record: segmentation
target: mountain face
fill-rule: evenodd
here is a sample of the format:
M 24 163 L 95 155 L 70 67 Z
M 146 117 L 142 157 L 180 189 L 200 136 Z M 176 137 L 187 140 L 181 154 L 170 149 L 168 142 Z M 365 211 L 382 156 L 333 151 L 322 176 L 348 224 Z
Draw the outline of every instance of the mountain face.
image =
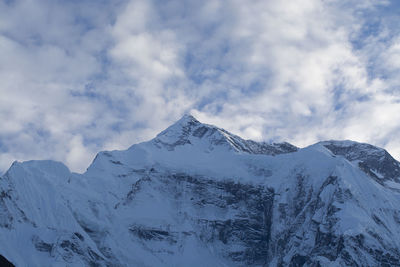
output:
M 0 255 L 0 262 L 10 261 L 16 266 L 400 266 L 400 164 L 384 150 L 370 145 L 349 141 L 325 141 L 300 149 L 288 143 L 266 144 L 243 139 L 217 127 L 201 123 L 191 116 L 185 116 L 150 141 L 134 145 L 125 151 L 112 151 L 100 152 L 84 174 L 71 173 L 61 162 L 44 161 L 15 162 L 0 180 Z

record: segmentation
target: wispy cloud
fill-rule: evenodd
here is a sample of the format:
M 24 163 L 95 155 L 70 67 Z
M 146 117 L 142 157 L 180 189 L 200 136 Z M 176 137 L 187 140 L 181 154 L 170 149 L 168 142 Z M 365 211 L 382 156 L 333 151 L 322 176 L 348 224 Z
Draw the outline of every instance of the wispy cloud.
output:
M 398 137 L 400 106 L 399 101 L 400 35 L 396 25 L 399 6 L 395 1 L 324 1 L 320 0 L 300 1 L 238 1 L 234 0 L 192 1 L 143 1 L 139 0 L 103 1 L 44 1 L 17 0 L 0 2 L 0 169 L 5 170 L 14 159 L 50 158 L 63 161 L 76 171 L 84 171 L 96 152 L 102 149 L 119 149 L 150 138 L 184 113 L 189 111 L 205 122 L 217 124 L 245 137 L 261 140 L 285 140 L 301 146 L 323 139 L 351 139 L 368 142 L 385 147 L 396 157 L 400 157 L 400 141 Z

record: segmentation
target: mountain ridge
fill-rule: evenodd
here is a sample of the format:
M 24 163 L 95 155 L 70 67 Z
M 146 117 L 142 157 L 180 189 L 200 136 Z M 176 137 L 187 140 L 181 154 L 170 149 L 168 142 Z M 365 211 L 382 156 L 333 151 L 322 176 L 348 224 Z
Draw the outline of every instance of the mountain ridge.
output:
M 228 142 L 236 152 L 243 152 L 253 154 L 275 155 L 283 153 L 289 153 L 298 151 L 300 148 L 293 145 L 287 142 L 273 143 L 259 142 L 248 139 L 244 139 L 221 128 L 208 124 L 201 123 L 193 116 L 189 114 L 184 114 L 183 117 L 164 130 L 157 134 L 155 138 L 130 146 L 127 150 L 131 149 L 138 145 L 152 143 L 159 147 L 160 145 L 164 145 L 170 149 L 178 145 L 191 144 L 189 140 L 182 138 L 183 137 L 187 138 L 188 133 L 186 131 L 186 136 L 174 136 L 182 139 L 180 140 L 176 140 L 173 144 L 163 141 L 162 137 L 172 131 L 169 130 L 175 129 L 178 133 L 182 131 L 179 127 L 186 128 L 188 124 L 200 125 L 192 135 L 201 138 L 208 131 L 218 131 L 222 138 L 226 138 Z M 320 141 L 303 148 L 301 149 L 321 144 L 334 154 L 338 156 L 342 156 L 352 161 L 351 155 L 347 155 L 341 154 L 337 151 L 333 153 L 332 149 L 355 147 L 365 147 L 373 151 L 377 151 L 381 153 L 385 153 L 385 156 L 389 156 L 391 161 L 397 162 L 400 168 L 400 163 L 389 154 L 385 149 L 365 143 L 349 140 L 327 140 L 325 141 Z M 118 151 L 126 151 L 124 150 L 113 150 L 111 151 L 102 151 L 97 154 L 92 162 L 88 167 L 89 168 L 100 154 L 105 154 Z M 66 166 L 63 162 L 52 160 L 29 160 L 28 162 L 56 162 Z M 237 145 L 237 143 L 245 143 L 245 145 Z M 240 141 L 232 141 L 232 139 L 237 139 Z M 365 152 L 369 150 L 361 150 L 361 152 Z M 13 163 L 20 163 L 22 162 L 16 161 Z M 253 148 L 249 148 L 252 144 Z M 353 155 L 353 157 L 357 157 L 357 155 Z M 270 150 L 266 149 L 267 146 Z

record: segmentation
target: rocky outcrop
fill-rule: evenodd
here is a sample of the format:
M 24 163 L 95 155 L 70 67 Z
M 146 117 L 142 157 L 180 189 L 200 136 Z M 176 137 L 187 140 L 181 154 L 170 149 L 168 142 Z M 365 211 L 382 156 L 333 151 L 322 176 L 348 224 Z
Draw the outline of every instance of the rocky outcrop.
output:
M 400 163 L 393 158 L 386 150 L 368 144 L 351 141 L 326 141 L 320 143 L 330 150 L 333 154 L 344 157 L 351 162 L 355 162 L 365 173 L 381 182 L 391 180 L 396 182 L 400 182 Z
M 0 266 L 9 267 L 15 267 L 12 263 L 7 260 L 4 256 L 0 255 Z

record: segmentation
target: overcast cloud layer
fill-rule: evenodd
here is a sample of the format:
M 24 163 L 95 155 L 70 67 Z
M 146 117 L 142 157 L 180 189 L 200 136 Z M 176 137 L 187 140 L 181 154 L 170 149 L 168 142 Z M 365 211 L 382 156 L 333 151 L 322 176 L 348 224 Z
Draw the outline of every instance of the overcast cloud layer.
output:
M 203 122 L 215 124 L 245 138 L 269 141 L 288 141 L 299 146 L 305 146 L 321 140 L 334 139 L 350 139 L 385 147 L 395 158 L 400 159 L 400 34 L 398 25 L 400 6 L 396 1 L 353 0 L 347 1 L 326 0 L 248 1 L 229 0 L 187 1 L 181 0 L 153 1 L 135 0 L 99 1 L 7 0 L 0 3 L 0 171 L 6 170 L 14 160 L 53 159 L 65 162 L 73 171 L 84 171 L 99 150 L 125 149 L 135 143 L 149 139 L 186 113 L 191 113 Z

